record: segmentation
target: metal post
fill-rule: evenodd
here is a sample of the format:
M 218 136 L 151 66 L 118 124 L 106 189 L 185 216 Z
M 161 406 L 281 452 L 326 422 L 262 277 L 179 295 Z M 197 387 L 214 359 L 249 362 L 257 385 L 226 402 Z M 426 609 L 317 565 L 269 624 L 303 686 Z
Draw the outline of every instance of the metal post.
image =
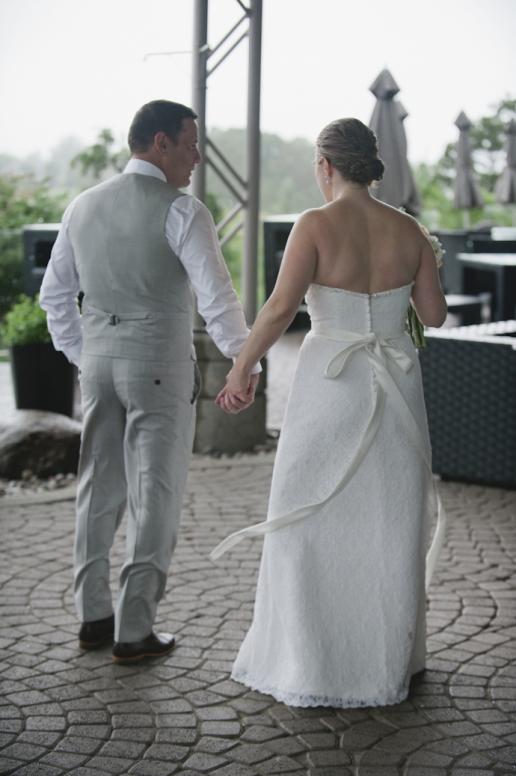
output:
M 208 0 L 195 0 L 192 93 L 192 105 L 198 116 L 199 150 L 205 162 L 197 167 L 192 180 L 192 191 L 195 196 L 204 201 L 206 192 L 206 164 L 210 167 L 237 200 L 235 205 L 216 227 L 223 245 L 245 224 L 243 276 L 244 309 L 249 324 L 255 319 L 257 300 L 257 255 L 259 200 L 260 146 L 259 122 L 260 102 L 261 32 L 262 0 L 235 0 L 244 13 L 217 44 L 210 48 L 207 43 L 208 31 Z M 265 378 L 260 381 L 254 403 L 246 412 L 238 415 L 224 415 L 214 403 L 215 395 L 223 384 L 231 362 L 220 353 L 202 326 L 202 320 L 198 314 L 195 326 L 195 341 L 198 363 L 203 379 L 203 386 L 197 402 L 197 419 L 194 450 L 198 452 L 218 451 L 228 453 L 252 449 L 266 440 L 266 426 Z M 246 181 L 206 134 L 206 84 L 209 77 L 245 39 L 249 38 L 249 58 L 247 117 L 247 170 Z M 246 216 L 235 224 L 235 219 L 243 209 Z M 244 25 L 249 29 L 242 32 Z
M 208 23 L 208 0 L 195 0 L 194 19 L 192 86 L 192 107 L 197 114 L 198 138 L 198 146 L 204 161 L 206 151 L 206 102 L 207 80 L 207 65 L 208 49 L 207 45 Z M 192 193 L 203 202 L 205 200 L 206 182 L 206 167 L 205 162 L 197 165 L 192 178 Z
M 260 111 L 262 0 L 251 0 L 250 5 L 249 28 L 248 83 L 247 114 L 247 175 L 248 189 L 247 206 L 245 214 L 245 232 L 243 275 L 244 308 L 249 325 L 255 320 L 257 308 L 257 273 L 259 202 L 260 158 Z

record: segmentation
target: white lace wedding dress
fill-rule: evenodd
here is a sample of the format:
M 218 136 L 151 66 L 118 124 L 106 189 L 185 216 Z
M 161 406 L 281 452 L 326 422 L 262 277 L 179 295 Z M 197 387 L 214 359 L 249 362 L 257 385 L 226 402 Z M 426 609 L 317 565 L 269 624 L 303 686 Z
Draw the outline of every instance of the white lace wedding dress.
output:
M 246 536 L 265 534 L 253 621 L 234 663 L 232 678 L 292 706 L 356 707 L 398 703 L 406 697 L 411 675 L 425 668 L 425 564 L 428 578 L 441 542 L 444 522 L 440 516 L 428 563 L 425 559 L 435 499 L 430 467 L 430 449 L 418 356 L 404 327 L 411 285 L 369 295 L 312 284 L 306 297 L 313 326 L 302 344 L 277 451 L 267 521 L 231 535 L 211 553 L 214 559 Z

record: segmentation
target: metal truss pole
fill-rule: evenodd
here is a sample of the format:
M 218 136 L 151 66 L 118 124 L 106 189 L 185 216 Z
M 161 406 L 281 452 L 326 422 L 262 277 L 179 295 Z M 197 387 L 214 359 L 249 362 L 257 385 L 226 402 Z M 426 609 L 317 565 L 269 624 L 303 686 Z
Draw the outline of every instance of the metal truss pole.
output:
M 198 147 L 203 160 L 206 152 L 206 101 L 207 79 L 207 62 L 208 0 L 195 0 L 194 19 L 192 86 L 192 108 L 197 113 L 198 139 Z M 205 201 L 206 189 L 206 167 L 203 162 L 195 168 L 192 180 L 192 192 L 200 201 Z
M 206 194 L 206 168 L 208 164 L 235 199 L 235 204 L 216 226 L 222 247 L 244 226 L 244 257 L 242 277 L 243 305 L 249 325 L 255 320 L 257 304 L 257 257 L 259 206 L 260 142 L 260 88 L 262 0 L 235 0 L 244 13 L 214 47 L 208 47 L 208 0 L 194 0 L 194 19 L 192 105 L 197 114 L 199 149 L 205 163 L 197 166 L 192 181 L 192 193 L 204 202 Z M 195 344 L 204 386 L 197 403 L 197 420 L 194 450 L 201 452 L 215 450 L 228 453 L 252 449 L 266 440 L 264 378 L 260 382 L 254 404 L 241 415 L 223 415 L 213 402 L 214 397 L 222 385 L 231 363 L 221 355 L 204 330 L 201 318 L 197 314 Z M 246 176 L 241 175 L 206 133 L 207 82 L 211 74 L 217 69 L 245 38 L 249 40 L 246 151 Z M 237 220 L 243 210 L 245 218 Z M 247 29 L 242 30 L 247 21 Z
M 257 303 L 257 272 L 259 204 L 260 150 L 260 105 L 262 0 L 235 0 L 244 13 L 213 48 L 208 46 L 208 0 L 195 0 L 194 13 L 194 28 L 192 96 L 193 107 L 198 115 L 199 148 L 206 164 L 197 167 L 192 182 L 194 195 L 204 201 L 206 190 L 206 165 L 210 166 L 236 200 L 236 205 L 217 227 L 219 234 L 244 209 L 244 219 L 236 224 L 221 237 L 222 246 L 244 226 L 243 303 L 248 323 L 252 323 L 256 315 Z M 249 38 L 246 150 L 247 168 L 245 178 L 240 175 L 210 139 L 206 132 L 206 99 L 208 79 L 245 38 Z M 246 21 L 248 29 L 240 30 Z
M 244 306 L 248 322 L 253 322 L 256 316 L 257 304 L 258 225 L 259 219 L 260 146 L 260 107 L 262 0 L 251 0 L 249 23 L 248 89 L 247 124 L 247 204 L 245 218 L 245 231 L 243 276 Z

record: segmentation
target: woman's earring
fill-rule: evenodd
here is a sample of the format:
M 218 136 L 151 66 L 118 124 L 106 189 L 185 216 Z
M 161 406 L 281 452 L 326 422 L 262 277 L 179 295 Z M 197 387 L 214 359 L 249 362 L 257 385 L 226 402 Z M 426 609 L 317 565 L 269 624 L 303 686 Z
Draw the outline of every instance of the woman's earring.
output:
M 330 178 L 329 177 L 325 177 L 324 179 L 325 183 L 329 183 L 330 182 Z

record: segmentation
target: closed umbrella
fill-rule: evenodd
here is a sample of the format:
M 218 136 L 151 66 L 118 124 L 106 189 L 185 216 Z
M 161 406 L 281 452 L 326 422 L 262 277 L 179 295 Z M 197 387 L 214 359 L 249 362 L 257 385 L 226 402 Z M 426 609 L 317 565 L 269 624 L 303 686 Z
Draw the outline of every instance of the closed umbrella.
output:
M 369 89 L 377 99 L 371 118 L 369 126 L 375 133 L 378 139 L 379 153 L 385 165 L 385 171 L 383 179 L 375 186 L 375 197 L 395 207 L 403 207 L 414 213 L 414 198 L 415 186 L 406 155 L 406 138 L 398 106 L 394 99 L 400 89 L 389 70 L 383 69 Z
M 497 201 L 502 204 L 516 205 L 516 121 L 511 120 L 507 127 L 506 150 L 506 165 L 497 182 L 495 191 Z M 513 223 L 515 221 L 513 212 Z
M 410 167 L 407 162 L 408 169 L 407 184 L 407 189 L 404 193 L 405 209 L 413 215 L 419 214 L 421 202 Z M 397 100 L 395 101 L 401 126 L 402 149 L 404 157 L 407 158 L 407 138 L 403 122 L 409 115 L 401 101 Z
M 459 136 L 457 147 L 456 176 L 454 184 L 454 203 L 455 207 L 463 210 L 464 225 L 469 225 L 469 219 L 468 210 L 477 207 L 482 207 L 483 201 L 476 182 L 474 176 L 472 157 L 469 134 L 472 123 L 463 111 L 461 112 L 454 123 L 459 128 Z

